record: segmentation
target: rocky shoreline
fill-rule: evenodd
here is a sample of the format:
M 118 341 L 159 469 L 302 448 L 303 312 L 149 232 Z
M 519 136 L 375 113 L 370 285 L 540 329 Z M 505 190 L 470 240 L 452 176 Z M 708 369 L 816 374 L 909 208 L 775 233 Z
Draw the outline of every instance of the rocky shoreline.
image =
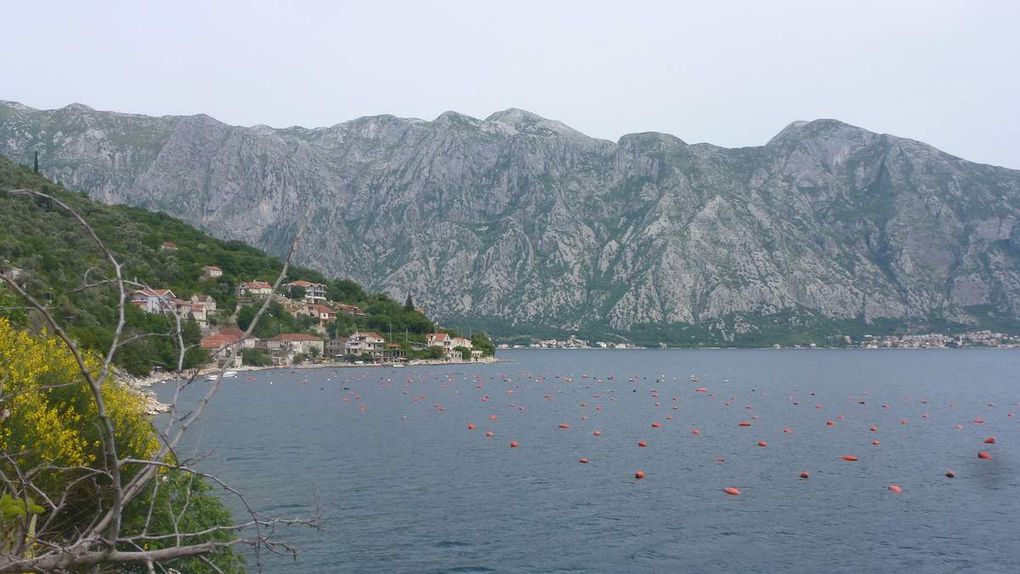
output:
M 150 389 L 153 385 L 178 380 L 177 373 L 171 372 L 154 373 L 147 377 L 135 377 L 125 373 L 118 373 L 118 380 L 130 389 L 142 396 L 146 402 L 146 413 L 151 415 L 169 412 L 171 406 L 159 401 Z M 234 369 L 224 369 L 235 371 L 239 373 L 272 370 L 283 370 L 339 368 L 382 368 L 387 367 L 394 368 L 394 364 L 388 363 L 355 365 L 351 363 L 317 363 L 300 365 L 282 366 L 244 366 Z M 452 365 L 488 365 L 504 362 L 494 357 L 485 357 L 480 359 L 469 361 L 454 361 L 426 359 L 411 361 L 405 365 L 408 367 Z M 220 372 L 220 368 L 204 368 L 197 371 L 193 370 L 185 371 L 184 378 L 189 378 L 193 375 L 196 380 Z

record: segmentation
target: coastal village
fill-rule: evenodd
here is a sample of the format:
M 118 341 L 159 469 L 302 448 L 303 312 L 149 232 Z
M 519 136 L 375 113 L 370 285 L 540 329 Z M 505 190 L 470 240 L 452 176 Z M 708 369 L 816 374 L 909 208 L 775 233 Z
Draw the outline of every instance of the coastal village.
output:
M 340 337 L 336 321 L 346 315 L 351 318 L 368 316 L 357 304 L 329 300 L 326 284 L 300 279 L 283 284 L 277 291 L 265 280 L 254 279 L 240 282 L 236 287 L 237 308 L 231 316 L 224 316 L 215 299 L 209 295 L 194 294 L 187 298 L 179 298 L 170 288 L 139 288 L 130 295 L 130 303 L 142 312 L 177 317 L 181 322 L 194 321 L 202 333 L 200 346 L 209 352 L 213 366 L 239 368 L 243 366 L 289 366 L 303 364 L 348 364 L 359 365 L 382 364 L 400 365 L 419 360 L 446 362 L 475 362 L 484 360 L 484 351 L 474 345 L 471 339 L 440 330 L 412 338 L 406 332 L 397 337 L 388 338 L 375 331 L 357 330 Z M 249 336 L 238 325 L 238 316 L 247 306 L 258 310 L 267 300 L 307 329 L 303 331 L 283 332 L 264 338 Z M 202 266 L 201 281 L 218 281 L 223 275 L 223 269 L 214 265 Z M 172 242 L 164 242 L 160 249 L 165 251 L 178 249 Z M 415 307 L 414 311 L 425 314 Z

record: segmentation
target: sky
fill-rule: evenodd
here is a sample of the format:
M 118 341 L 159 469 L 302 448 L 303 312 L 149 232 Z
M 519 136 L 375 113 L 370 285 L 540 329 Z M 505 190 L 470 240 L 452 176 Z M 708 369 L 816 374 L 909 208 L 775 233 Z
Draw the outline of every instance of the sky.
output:
M 1020 2 L 983 0 L 953 1 L 637 1 L 362 1 L 53 1 L 44 3 L 22 2 L 5 4 L 4 50 L 0 50 L 0 98 L 47 110 L 78 102 L 98 109 L 156 115 L 205 113 L 229 124 L 320 127 L 378 113 L 431 120 L 448 109 L 480 118 L 509 107 L 521 108 L 563 122 L 591 136 L 614 140 L 627 133 L 654 131 L 670 133 L 690 143 L 707 142 L 728 147 L 762 145 L 792 121 L 831 117 L 872 130 L 920 140 L 970 160 L 1020 169 Z

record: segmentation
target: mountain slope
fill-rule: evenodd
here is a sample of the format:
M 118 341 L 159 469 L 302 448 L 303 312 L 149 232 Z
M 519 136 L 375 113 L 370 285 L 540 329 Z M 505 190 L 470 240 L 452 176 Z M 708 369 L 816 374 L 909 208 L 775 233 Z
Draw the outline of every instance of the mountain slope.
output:
M 25 159 L 29 150 L 40 150 L 45 173 L 100 200 L 165 211 L 227 238 L 237 239 L 280 253 L 299 215 L 309 208 L 311 227 L 298 261 L 329 274 L 350 277 L 399 297 L 409 291 L 437 317 L 464 326 L 488 326 L 498 333 L 578 331 L 596 336 L 614 332 L 643 341 L 763 343 L 793 332 L 804 334 L 938 328 L 955 325 L 1019 328 L 1020 316 L 1020 172 L 964 161 L 912 140 L 873 133 L 832 120 L 793 123 L 764 146 L 729 150 L 656 133 L 628 134 L 615 143 L 590 138 L 558 122 L 513 108 L 481 120 L 447 111 L 432 122 L 379 115 L 319 129 L 227 126 L 205 116 L 153 118 L 101 112 L 77 105 L 47 112 L 5 103 L 0 106 L 0 152 Z
M 231 317 L 238 305 L 235 288 L 243 281 L 276 279 L 283 261 L 244 244 L 220 240 L 164 214 L 123 206 L 106 206 L 69 192 L 0 155 L 0 272 L 18 269 L 19 283 L 38 300 L 48 303 L 56 319 L 76 339 L 89 349 L 107 350 L 117 318 L 116 309 L 117 298 L 113 286 L 99 282 L 110 273 L 109 264 L 84 229 L 69 213 L 43 200 L 7 193 L 16 189 L 32 189 L 55 197 L 77 210 L 122 263 L 125 278 L 156 288 L 170 288 L 176 296 L 185 299 L 193 295 L 212 296 L 221 312 L 210 320 L 218 327 L 232 326 Z M 356 317 L 343 314 L 330 324 L 330 332 L 346 335 L 357 329 L 411 333 L 415 340 L 424 340 L 425 333 L 434 331 L 434 324 L 421 314 L 381 294 L 366 294 L 360 286 L 349 281 L 328 281 L 318 272 L 292 265 L 287 277 L 325 283 L 329 299 L 358 304 L 365 313 Z M 171 338 L 159 336 L 137 340 L 120 350 L 116 362 L 134 375 L 145 375 L 156 365 L 165 368 L 174 364 L 177 350 Z M 166 316 L 145 313 L 128 304 L 126 311 L 126 335 L 172 332 L 174 325 Z M 294 319 L 273 304 L 255 332 L 264 337 L 306 328 L 319 321 Z M 4 282 L 0 280 L 0 316 L 12 317 L 16 325 L 42 327 L 41 319 L 21 310 L 24 304 Z M 209 358 L 202 350 L 192 349 L 187 356 L 186 367 L 198 366 Z M 197 324 L 185 324 L 186 344 L 197 344 L 201 335 Z M 219 265 L 222 275 L 209 281 L 203 278 L 203 265 Z M 83 289 L 86 276 L 89 283 L 100 283 L 92 288 Z M 176 244 L 174 249 L 163 249 L 166 241 Z

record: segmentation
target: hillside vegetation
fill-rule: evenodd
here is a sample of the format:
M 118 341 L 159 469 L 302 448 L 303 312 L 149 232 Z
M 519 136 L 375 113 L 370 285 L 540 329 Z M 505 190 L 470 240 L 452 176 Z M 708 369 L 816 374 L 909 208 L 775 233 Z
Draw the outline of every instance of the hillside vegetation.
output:
M 157 288 L 170 289 L 182 300 L 196 294 L 212 296 L 221 310 L 214 322 L 229 323 L 237 307 L 236 287 L 240 282 L 257 279 L 273 282 L 283 265 L 280 259 L 235 241 L 218 240 L 170 216 L 124 206 L 105 206 L 38 176 L 32 170 L 0 156 L 0 258 L 3 270 L 18 269 L 26 290 L 46 303 L 70 334 L 87 348 L 105 350 L 116 322 L 116 293 L 107 285 L 82 290 L 83 285 L 111 277 L 112 269 L 83 227 L 66 211 L 44 200 L 8 193 L 18 188 L 46 192 L 71 206 L 84 217 L 124 266 L 124 277 Z M 436 326 L 423 315 L 384 295 L 367 293 L 360 285 L 349 280 L 330 280 L 314 270 L 291 266 L 289 278 L 325 283 L 330 300 L 359 305 L 365 315 L 338 317 L 331 334 L 345 335 L 359 328 L 398 332 L 421 340 Z M 118 354 L 116 362 L 133 374 L 145 375 L 155 367 L 167 368 L 175 363 L 176 347 L 169 337 L 147 337 L 129 344 Z M 145 333 L 166 333 L 172 330 L 172 317 L 144 312 L 128 304 L 127 309 L 127 336 Z M 0 286 L 0 314 L 9 318 L 18 326 L 40 328 L 39 320 L 18 307 L 22 305 L 10 290 Z M 311 327 L 294 319 L 274 305 L 256 334 L 263 337 Z M 200 365 L 208 359 L 208 353 L 197 348 L 188 351 L 185 368 Z M 196 346 L 202 335 L 193 320 L 185 323 L 185 343 Z M 202 266 L 217 265 L 224 273 L 216 279 L 202 280 Z M 166 242 L 174 243 L 176 250 L 160 248 Z

